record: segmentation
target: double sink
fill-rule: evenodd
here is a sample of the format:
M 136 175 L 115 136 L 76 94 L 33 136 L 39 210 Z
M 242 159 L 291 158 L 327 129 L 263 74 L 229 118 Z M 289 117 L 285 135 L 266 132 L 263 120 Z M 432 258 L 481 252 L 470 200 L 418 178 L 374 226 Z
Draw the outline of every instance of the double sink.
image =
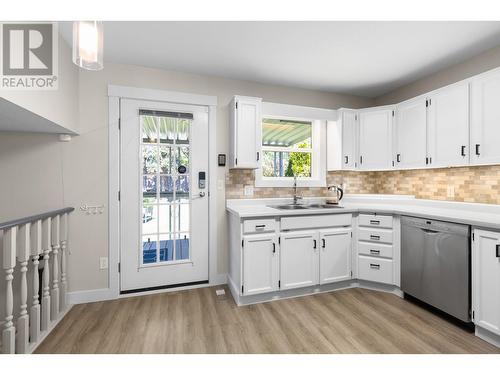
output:
M 268 207 L 281 210 L 293 210 L 314 209 L 330 209 L 343 208 L 342 206 L 331 204 L 286 204 L 282 205 L 269 205 Z

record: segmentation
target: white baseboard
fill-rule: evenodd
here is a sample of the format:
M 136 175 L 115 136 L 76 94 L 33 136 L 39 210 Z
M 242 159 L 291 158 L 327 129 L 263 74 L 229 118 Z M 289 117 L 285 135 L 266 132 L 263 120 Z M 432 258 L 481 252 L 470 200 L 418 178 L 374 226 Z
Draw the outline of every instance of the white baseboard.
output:
M 78 304 L 95 302 L 115 299 L 118 297 L 115 291 L 106 287 L 105 289 L 86 290 L 82 291 L 69 292 L 67 296 L 68 300 L 70 304 Z
M 480 327 L 476 325 L 475 328 L 475 335 L 485 341 L 495 346 L 500 348 L 500 336 L 499 336 Z

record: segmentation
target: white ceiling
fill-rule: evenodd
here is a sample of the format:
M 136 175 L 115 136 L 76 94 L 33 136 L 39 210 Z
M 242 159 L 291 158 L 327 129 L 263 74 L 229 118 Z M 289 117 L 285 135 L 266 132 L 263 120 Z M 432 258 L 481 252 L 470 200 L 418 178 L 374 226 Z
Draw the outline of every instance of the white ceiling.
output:
M 500 22 L 380 22 L 352 21 L 346 22 L 333 21 L 329 22 L 104 22 L 104 61 L 227 77 L 265 83 L 375 97 L 480 53 L 500 44 Z M 67 41 L 71 43 L 71 23 L 63 23 L 60 30 Z

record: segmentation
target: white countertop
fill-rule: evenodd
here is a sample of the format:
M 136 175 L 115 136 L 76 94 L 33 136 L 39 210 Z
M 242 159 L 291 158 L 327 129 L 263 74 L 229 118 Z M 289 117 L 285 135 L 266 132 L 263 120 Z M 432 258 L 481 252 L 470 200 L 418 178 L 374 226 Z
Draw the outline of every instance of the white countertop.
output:
M 283 210 L 267 207 L 271 205 L 287 204 L 292 203 L 292 198 L 258 199 L 230 199 L 225 202 L 228 212 L 241 218 L 296 216 L 366 212 L 384 213 L 389 214 L 413 216 L 459 223 L 480 227 L 495 229 L 500 229 L 500 205 L 441 201 L 417 199 L 412 196 L 392 195 L 346 195 L 340 204 L 341 208 L 308 209 L 298 210 Z M 299 203 L 315 203 L 324 202 L 324 198 L 305 198 Z

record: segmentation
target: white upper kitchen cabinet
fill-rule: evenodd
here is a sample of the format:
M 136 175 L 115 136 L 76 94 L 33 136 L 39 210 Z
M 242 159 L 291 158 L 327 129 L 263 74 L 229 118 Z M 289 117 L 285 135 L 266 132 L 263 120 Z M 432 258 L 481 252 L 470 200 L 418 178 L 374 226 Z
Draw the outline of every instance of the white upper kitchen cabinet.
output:
M 320 284 L 324 284 L 351 279 L 351 249 L 352 233 L 351 228 L 337 228 L 333 229 L 323 230 L 319 231 L 320 247 Z
M 280 273 L 281 289 L 290 289 L 304 287 L 319 284 L 319 256 L 318 231 L 299 231 L 297 232 L 282 233 L 280 243 Z
M 230 149 L 228 166 L 233 169 L 257 169 L 259 166 L 260 152 L 261 126 L 261 117 L 262 99 L 258 98 L 241 96 L 235 96 L 229 106 L 230 126 Z
M 344 111 L 341 113 L 342 119 L 342 169 L 350 170 L 354 170 L 357 166 L 356 148 L 357 120 L 357 116 L 356 112 L 352 111 Z
M 468 82 L 458 84 L 449 86 L 429 94 L 428 99 L 428 159 L 430 167 L 446 167 L 467 165 L 469 161 L 469 86 Z
M 393 109 L 384 107 L 382 108 L 374 108 L 362 111 L 358 113 L 359 119 L 359 169 L 364 170 L 384 170 L 391 169 L 393 160 L 392 153 L 392 139 Z
M 500 164 L 500 69 L 497 69 L 475 77 L 471 80 L 471 130 L 470 135 L 471 143 L 470 160 L 471 164 Z
M 475 229 L 472 253 L 472 292 L 473 320 L 476 325 L 496 334 L 500 336 L 500 233 Z
M 253 235 L 245 236 L 243 242 L 243 295 L 249 295 L 270 292 L 274 291 L 278 289 L 279 273 L 279 258 L 277 236 L 273 233 L 271 234 Z
M 427 122 L 426 97 L 418 97 L 418 98 L 406 101 L 397 105 L 396 112 L 395 134 L 394 138 L 395 142 L 395 167 L 399 169 L 410 168 L 421 168 L 426 166 L 427 140 Z

